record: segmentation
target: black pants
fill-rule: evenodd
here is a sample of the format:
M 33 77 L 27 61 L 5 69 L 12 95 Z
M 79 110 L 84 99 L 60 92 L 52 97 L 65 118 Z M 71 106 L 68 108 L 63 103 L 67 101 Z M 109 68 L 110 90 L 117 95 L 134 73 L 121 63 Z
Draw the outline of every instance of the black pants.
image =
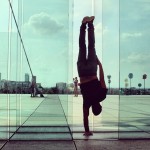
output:
M 87 56 L 86 53 L 86 45 L 85 41 L 86 29 L 86 24 L 82 24 L 80 28 L 79 43 L 79 53 L 78 57 L 77 66 L 79 77 L 92 76 L 96 75 L 97 73 L 97 58 L 95 48 L 95 41 L 94 28 L 93 23 L 88 23 L 88 57 L 85 56 Z

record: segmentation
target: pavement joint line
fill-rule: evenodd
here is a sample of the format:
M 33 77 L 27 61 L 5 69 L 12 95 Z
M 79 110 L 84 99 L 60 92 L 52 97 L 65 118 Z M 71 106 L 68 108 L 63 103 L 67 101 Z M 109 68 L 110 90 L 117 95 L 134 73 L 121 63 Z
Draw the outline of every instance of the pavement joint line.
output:
M 22 127 L 21 125 L 17 131 L 16 129 L 16 131 L 13 135 L 14 137 L 14 135 L 19 133 L 20 132 L 17 133 L 17 132 L 20 128 L 24 128 L 24 124 L 31 118 L 32 118 L 33 115 L 37 112 L 38 108 L 42 107 L 42 103 L 44 107 L 45 104 L 43 103 L 46 102 L 48 100 L 57 100 L 58 102 L 57 101 L 57 106 L 59 101 L 59 104 L 61 108 L 64 115 L 63 114 L 63 118 L 66 117 L 65 112 L 64 114 L 64 110 L 61 103 L 58 95 L 56 95 L 58 96 L 54 95 L 57 96 L 51 99 L 50 96 L 49 96 L 43 100 L 35 110 L 26 120 L 22 125 Z M 64 126 L 62 127 L 67 127 L 68 129 L 68 126 Z M 12 140 L 14 140 L 12 136 L 11 139 Z M 72 133 L 68 132 L 66 133 L 69 133 L 70 133 L 71 136 L 71 134 Z M 35 127 L 37 126 L 33 126 L 31 127 Z M 67 119 L 66 122 L 67 124 Z M 26 125 L 25 127 L 27 127 Z M 60 127 L 59 125 L 58 127 Z M 65 134 L 66 132 L 64 132 Z
M 11 139 L 17 132 L 23 125 L 30 117 L 37 109 L 41 104 L 44 100 L 44 98 L 42 101 L 32 114 L 27 118 L 21 126 L 19 126 L 17 130 L 13 133 L 11 137 L 9 137 L 8 141 L 12 140 Z

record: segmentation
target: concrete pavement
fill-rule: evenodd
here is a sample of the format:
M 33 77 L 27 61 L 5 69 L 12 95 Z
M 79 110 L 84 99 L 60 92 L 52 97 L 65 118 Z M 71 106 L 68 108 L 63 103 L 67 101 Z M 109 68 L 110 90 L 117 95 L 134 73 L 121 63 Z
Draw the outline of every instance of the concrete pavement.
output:
M 103 105 L 104 110 L 102 116 L 99 118 L 95 118 L 91 115 L 89 119 L 93 121 L 89 123 L 91 128 L 94 132 L 94 135 L 88 138 L 82 135 L 83 132 L 82 117 L 81 115 L 82 107 L 81 101 L 82 97 L 75 98 L 71 96 L 70 97 L 61 95 L 59 97 L 55 95 L 50 95 L 43 99 L 30 99 L 29 102 L 33 104 L 29 112 L 26 106 L 22 112 L 23 116 L 23 122 L 22 126 L 18 129 L 16 133 L 12 133 L 12 136 L 9 141 L 4 140 L 4 139 L 0 141 L 0 146 L 2 150 L 32 150 L 36 149 L 45 150 L 105 150 L 149 150 L 150 144 L 149 120 L 146 119 L 149 117 L 149 110 L 145 109 L 149 102 L 146 97 L 145 102 L 137 99 L 136 103 L 140 103 L 140 107 L 137 107 L 134 103 L 130 97 L 130 104 L 125 103 L 121 113 L 123 118 L 121 131 L 119 130 L 117 122 L 118 122 L 118 101 L 116 104 L 116 96 L 115 101 L 110 98 L 108 102 L 112 101 L 111 102 L 111 110 L 109 104 L 105 103 Z M 125 140 L 118 140 L 119 135 L 121 139 L 127 139 Z M 129 121 L 125 124 L 123 123 L 127 120 Z M 29 101 L 26 101 L 27 106 Z M 128 116 L 125 116 L 127 112 Z M 110 111 L 113 112 L 111 115 Z M 133 103 L 134 105 L 130 105 Z M 110 117 L 113 116 L 113 118 Z

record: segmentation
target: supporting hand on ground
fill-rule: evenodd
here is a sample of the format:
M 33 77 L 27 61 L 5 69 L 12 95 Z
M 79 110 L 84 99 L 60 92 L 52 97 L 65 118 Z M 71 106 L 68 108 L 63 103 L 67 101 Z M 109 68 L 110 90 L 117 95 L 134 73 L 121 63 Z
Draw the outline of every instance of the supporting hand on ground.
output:
M 85 136 L 92 136 L 94 134 L 90 131 L 88 132 L 86 132 L 82 135 Z

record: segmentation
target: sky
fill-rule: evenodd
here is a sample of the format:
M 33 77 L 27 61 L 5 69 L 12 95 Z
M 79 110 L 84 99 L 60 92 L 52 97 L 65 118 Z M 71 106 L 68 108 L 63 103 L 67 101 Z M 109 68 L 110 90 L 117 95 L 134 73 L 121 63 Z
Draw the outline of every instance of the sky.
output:
M 23 0 L 22 6 L 19 10 L 23 9 L 23 17 L 18 16 L 18 6 L 17 1 L 13 1 L 13 8 L 18 22 L 18 25 L 21 25 L 20 29 L 25 47 L 32 70 L 34 75 L 37 76 L 37 82 L 41 82 L 43 86 L 48 87 L 55 86 L 56 82 L 66 82 L 71 83 L 73 77 L 78 76 L 76 64 L 78 55 L 78 39 L 81 22 L 84 16 L 95 16 L 94 24 L 95 26 L 95 45 L 97 54 L 101 61 L 102 62 L 107 86 L 108 86 L 108 82 L 107 75 L 111 75 L 111 87 L 125 87 L 125 78 L 129 81 L 128 74 L 133 72 L 132 86 L 137 88 L 139 83 L 143 83 L 142 75 L 147 73 L 146 88 L 150 88 L 150 66 L 149 62 L 150 58 L 150 47 L 149 43 L 150 35 L 149 23 L 150 13 L 150 0 L 136 0 L 128 1 L 120 0 L 120 6 L 119 4 L 119 0 L 71 0 L 37 0 Z M 21 46 L 17 36 L 17 30 L 13 20 L 8 27 L 9 21 L 8 19 L 9 15 L 8 1 L 0 0 L 1 3 L 0 8 L 0 19 L 2 20 L 0 26 L 0 71 L 2 74 L 2 79 L 19 80 L 24 80 L 24 74 L 29 72 L 31 80 L 30 72 L 23 50 L 17 48 Z

